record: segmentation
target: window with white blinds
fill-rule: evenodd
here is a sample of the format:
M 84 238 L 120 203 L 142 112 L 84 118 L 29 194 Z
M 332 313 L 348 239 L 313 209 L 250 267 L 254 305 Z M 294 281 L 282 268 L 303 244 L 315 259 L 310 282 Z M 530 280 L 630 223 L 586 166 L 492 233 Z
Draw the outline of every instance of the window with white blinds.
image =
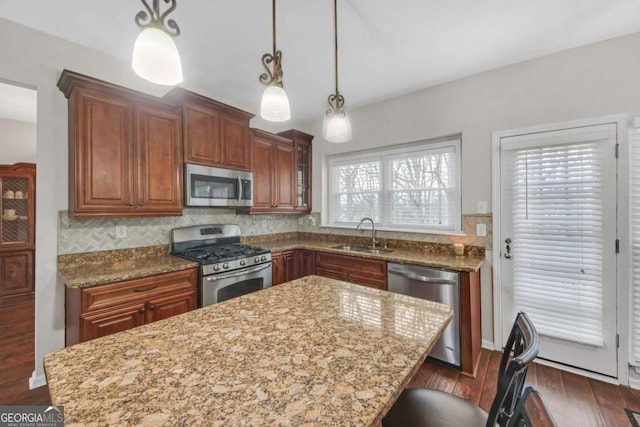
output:
M 513 241 L 518 243 L 513 262 L 514 303 L 517 308 L 528 313 L 540 334 L 590 345 L 601 346 L 603 342 L 603 281 L 602 258 L 603 247 L 602 170 L 602 155 L 599 141 L 585 141 L 543 146 L 523 147 L 513 150 L 510 164 L 512 181 Z
M 360 153 L 351 153 L 334 156 L 329 159 L 329 225 L 344 226 L 354 226 L 364 217 L 372 217 L 378 228 L 393 230 L 408 230 L 426 232 L 461 232 L 460 157 L 460 138 L 453 139 L 425 141 L 407 146 L 386 147 L 382 149 Z
M 632 290 L 633 295 L 632 306 L 632 358 L 631 363 L 636 366 L 640 366 L 640 128 L 630 128 L 629 131 L 630 171 L 630 186 L 631 196 L 630 200 L 631 234 L 631 254 L 632 258 L 631 262 Z

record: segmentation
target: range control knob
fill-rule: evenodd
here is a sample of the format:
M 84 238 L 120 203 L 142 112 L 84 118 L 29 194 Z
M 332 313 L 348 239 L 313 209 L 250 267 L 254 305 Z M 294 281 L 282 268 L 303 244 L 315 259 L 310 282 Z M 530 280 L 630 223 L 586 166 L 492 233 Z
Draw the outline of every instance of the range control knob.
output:
M 266 261 L 267 259 L 268 258 L 264 255 L 263 255 L 260 257 L 261 261 Z
M 239 264 L 242 266 L 245 266 L 246 265 L 246 261 L 244 260 L 240 260 Z
M 213 270 L 215 271 L 219 271 L 220 269 L 219 264 L 218 266 L 217 264 L 213 266 Z
M 256 263 L 260 262 L 260 257 L 258 256 L 257 255 L 254 259 L 254 263 Z
M 228 269 L 229 268 L 229 264 L 228 263 L 224 263 L 223 266 L 224 269 Z

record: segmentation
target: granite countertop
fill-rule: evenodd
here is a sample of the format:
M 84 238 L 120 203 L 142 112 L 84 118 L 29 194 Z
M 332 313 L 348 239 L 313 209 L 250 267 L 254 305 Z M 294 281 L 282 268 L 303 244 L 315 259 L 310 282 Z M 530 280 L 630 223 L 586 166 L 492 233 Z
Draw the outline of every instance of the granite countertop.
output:
M 451 254 L 439 253 L 434 253 L 417 248 L 413 249 L 405 248 L 390 248 L 391 252 L 383 254 L 370 254 L 331 248 L 331 246 L 336 246 L 338 243 L 313 240 L 309 239 L 289 239 L 291 240 L 269 241 L 260 242 L 259 245 L 264 248 L 269 249 L 273 252 L 278 252 L 295 249 L 305 249 L 317 251 L 334 253 L 373 259 L 378 259 L 393 262 L 418 265 L 464 272 L 471 272 L 478 271 L 484 260 L 484 256 L 456 256 Z
M 78 425 L 251 426 L 274 425 L 310 426 L 376 426 L 424 360 L 453 314 L 450 306 L 316 276 L 307 277 L 156 322 L 63 349 L 47 355 L 44 364 L 53 405 L 65 405 L 65 423 Z
M 80 288 L 117 282 L 198 267 L 196 262 L 169 255 L 166 246 L 151 247 L 112 251 L 107 251 L 73 255 L 58 256 L 58 273 L 64 281 L 67 287 L 74 288 Z

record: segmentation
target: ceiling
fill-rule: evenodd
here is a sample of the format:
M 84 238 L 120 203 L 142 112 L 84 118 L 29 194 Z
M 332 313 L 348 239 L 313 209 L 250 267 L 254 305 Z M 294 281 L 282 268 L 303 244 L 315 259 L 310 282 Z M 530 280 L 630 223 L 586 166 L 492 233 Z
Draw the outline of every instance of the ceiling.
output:
M 570 48 L 640 31 L 640 0 L 404 0 L 400 2 L 385 0 L 338 0 L 340 89 L 350 109 L 473 74 Z M 271 50 L 271 2 L 267 0 L 177 0 L 177 9 L 169 16 L 176 20 L 183 33 L 175 40 L 182 58 L 186 87 L 257 114 L 263 87 L 257 79 L 262 70 L 260 56 Z M 277 45 L 283 52 L 284 85 L 291 103 L 293 121 L 286 126 L 321 118 L 326 106 L 326 98 L 334 89 L 333 58 L 333 2 L 329 0 L 278 0 L 277 5 Z M 90 1 L 82 0 L 0 0 L 1 17 L 112 55 L 130 61 L 134 41 L 139 31 L 134 22 L 135 13 L 143 9 L 142 2 L 129 0 Z

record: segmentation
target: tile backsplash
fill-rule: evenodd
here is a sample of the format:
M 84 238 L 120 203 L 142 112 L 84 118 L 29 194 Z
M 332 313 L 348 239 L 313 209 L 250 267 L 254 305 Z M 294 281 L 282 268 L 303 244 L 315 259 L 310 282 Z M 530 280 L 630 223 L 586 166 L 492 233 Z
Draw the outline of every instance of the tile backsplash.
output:
M 59 212 L 58 255 L 161 245 L 168 245 L 170 241 L 170 231 L 174 228 L 200 224 L 221 223 L 240 224 L 243 236 L 252 236 L 300 232 L 358 236 L 365 235 L 353 229 L 320 227 L 320 214 L 316 213 L 300 216 L 266 215 L 236 215 L 233 210 L 220 208 L 186 208 L 181 217 L 117 218 L 95 219 L 73 219 L 66 210 Z M 466 236 L 439 235 L 380 231 L 376 234 L 382 239 L 412 240 L 436 243 L 463 243 L 467 245 L 480 246 L 490 249 L 492 244 L 492 214 L 468 214 L 463 216 L 463 225 Z M 477 223 L 487 224 L 487 237 L 477 237 L 475 232 Z M 127 237 L 116 238 L 116 225 L 125 225 Z

